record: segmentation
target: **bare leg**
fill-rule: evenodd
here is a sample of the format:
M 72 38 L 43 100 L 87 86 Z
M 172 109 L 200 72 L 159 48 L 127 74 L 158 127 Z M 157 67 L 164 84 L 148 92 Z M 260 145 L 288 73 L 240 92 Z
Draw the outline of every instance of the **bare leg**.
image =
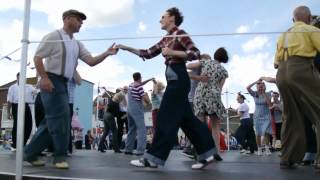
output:
M 218 152 L 220 152 L 220 131 L 219 118 L 215 115 L 210 115 L 211 124 L 212 132 L 212 136 L 215 142 L 216 146 Z

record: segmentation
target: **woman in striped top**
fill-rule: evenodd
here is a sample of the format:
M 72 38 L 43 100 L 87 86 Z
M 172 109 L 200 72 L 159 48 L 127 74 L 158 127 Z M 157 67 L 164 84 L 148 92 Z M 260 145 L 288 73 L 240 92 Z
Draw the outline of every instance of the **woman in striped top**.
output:
M 128 120 L 128 132 L 125 149 L 125 154 L 133 154 L 134 146 L 136 138 L 137 138 L 137 146 L 135 154 L 138 155 L 143 155 L 146 147 L 146 129 L 144 119 L 144 110 L 142 101 L 147 101 L 147 94 L 144 92 L 143 85 L 152 80 L 154 79 L 152 78 L 142 82 L 141 75 L 139 72 L 137 72 L 133 74 L 133 76 L 134 82 L 129 85 L 128 94 L 128 106 L 127 110 Z

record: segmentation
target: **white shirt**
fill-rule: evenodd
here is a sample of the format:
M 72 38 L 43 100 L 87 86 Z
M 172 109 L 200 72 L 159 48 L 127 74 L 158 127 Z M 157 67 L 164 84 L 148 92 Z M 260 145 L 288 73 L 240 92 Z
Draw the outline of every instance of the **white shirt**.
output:
M 9 87 L 9 88 L 7 96 L 7 102 L 18 104 L 19 98 L 19 87 L 17 83 L 14 84 Z M 32 103 L 34 103 L 36 91 L 34 87 L 32 85 L 28 84 L 26 84 L 25 87 L 25 102 L 29 104 Z
M 60 31 L 61 36 L 64 41 L 64 43 L 66 51 L 66 55 L 65 72 L 64 77 L 66 77 L 70 79 L 72 79 L 76 65 L 77 60 L 79 55 L 79 45 L 77 41 L 76 41 L 74 37 L 73 36 L 71 40 L 70 36 L 62 29 Z
M 240 119 L 245 119 L 250 118 L 249 111 L 249 106 L 245 103 L 241 103 L 243 104 L 240 104 L 237 110 L 238 112 L 242 112 L 243 113 L 241 117 L 240 115 Z
M 122 92 L 125 97 L 125 99 L 124 100 L 120 102 L 119 107 L 120 105 L 120 111 L 123 112 L 127 112 L 127 108 L 128 98 L 128 94 L 123 92 Z

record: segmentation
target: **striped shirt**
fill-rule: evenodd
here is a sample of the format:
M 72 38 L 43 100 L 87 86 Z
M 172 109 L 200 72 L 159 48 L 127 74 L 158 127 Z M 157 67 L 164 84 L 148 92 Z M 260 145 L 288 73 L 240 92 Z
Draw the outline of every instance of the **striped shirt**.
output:
M 131 93 L 132 98 L 138 101 L 142 101 L 141 100 L 144 94 L 144 90 L 142 85 L 137 85 L 133 83 L 129 85 L 129 90 Z
M 167 47 L 177 51 L 182 51 L 186 52 L 188 58 L 184 59 L 178 58 L 170 56 L 165 56 L 165 64 L 172 64 L 183 63 L 187 60 L 191 61 L 196 59 L 200 59 L 200 51 L 198 50 L 189 36 L 184 36 L 182 37 L 166 37 L 162 38 L 159 42 L 148 49 L 141 49 L 140 52 L 139 56 L 143 58 L 150 59 L 158 55 L 162 52 L 162 48 L 163 48 Z M 183 30 L 179 29 L 176 27 L 170 31 L 167 35 L 186 35 L 187 33 Z

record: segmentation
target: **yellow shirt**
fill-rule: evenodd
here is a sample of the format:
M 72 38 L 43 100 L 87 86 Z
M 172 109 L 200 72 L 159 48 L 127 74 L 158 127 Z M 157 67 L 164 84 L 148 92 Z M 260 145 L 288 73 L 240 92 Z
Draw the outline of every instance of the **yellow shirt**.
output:
M 290 56 L 294 56 L 294 55 L 298 56 L 307 57 L 315 57 L 318 50 L 319 52 L 320 50 L 320 29 L 317 28 L 299 21 L 300 22 L 295 22 L 293 27 L 291 28 L 290 32 L 298 32 L 296 33 L 286 33 L 288 44 L 288 55 Z M 279 38 L 277 43 L 277 47 L 275 57 L 274 64 L 278 65 L 282 60 L 286 60 L 288 56 L 284 55 L 284 34 L 282 34 Z

